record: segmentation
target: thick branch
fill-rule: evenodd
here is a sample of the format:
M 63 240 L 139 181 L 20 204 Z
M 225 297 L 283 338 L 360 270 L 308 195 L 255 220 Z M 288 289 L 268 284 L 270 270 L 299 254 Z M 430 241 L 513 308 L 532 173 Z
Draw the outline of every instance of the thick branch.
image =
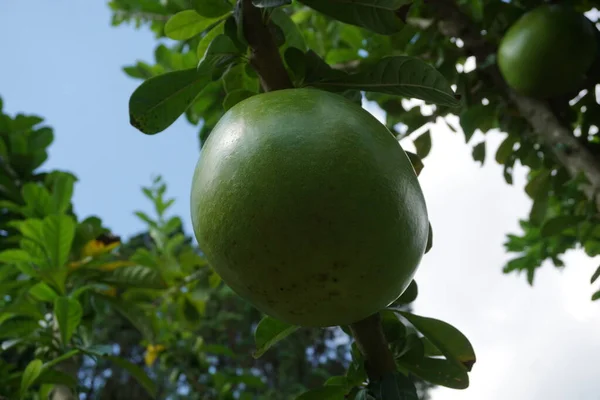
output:
M 496 67 L 489 67 L 486 71 L 498 87 L 505 92 L 507 96 L 518 109 L 520 113 L 531 125 L 539 142 L 549 148 L 554 154 L 556 158 L 573 177 L 582 172 L 588 180 L 590 184 L 583 188 L 590 199 L 595 202 L 600 211 L 600 197 L 597 193 L 600 189 L 600 159 L 595 158 L 588 148 L 576 138 L 570 128 L 563 125 L 553 112 L 547 102 L 536 100 L 516 93 L 507 86 L 499 71 Z M 490 55 L 496 53 L 497 47 L 486 41 L 471 19 L 459 9 L 453 0 L 426 0 L 442 21 L 439 27 L 441 32 L 446 35 L 459 38 L 463 41 L 465 50 L 470 54 L 474 55 L 478 63 L 482 63 Z
M 365 358 L 365 369 L 370 381 L 380 381 L 384 375 L 397 371 L 397 369 L 393 355 L 388 346 L 383 330 L 380 313 L 377 313 L 365 319 L 350 325 L 350 329 L 358 347 Z
M 244 35 L 251 49 L 250 63 L 257 72 L 260 77 L 262 86 L 265 92 L 284 89 L 293 88 L 292 82 L 286 70 L 282 60 L 277 46 L 263 17 L 261 9 L 252 6 L 252 0 L 239 0 L 242 2 L 243 28 Z

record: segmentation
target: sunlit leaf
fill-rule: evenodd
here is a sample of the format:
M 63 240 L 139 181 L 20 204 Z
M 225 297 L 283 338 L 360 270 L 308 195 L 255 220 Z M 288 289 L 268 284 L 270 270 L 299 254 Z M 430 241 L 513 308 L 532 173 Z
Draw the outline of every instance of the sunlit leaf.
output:
M 25 369 L 22 375 L 20 389 L 20 394 L 21 398 L 24 398 L 26 394 L 28 389 L 32 386 L 41 373 L 42 371 L 43 362 L 39 359 L 35 359 L 30 362 Z
M 54 300 L 54 312 L 60 331 L 62 342 L 65 346 L 69 343 L 73 334 L 80 324 L 83 313 L 82 307 L 76 299 L 65 297 L 59 297 Z
M 184 10 L 172 16 L 165 25 L 164 31 L 166 36 L 175 40 L 187 40 L 203 32 L 214 24 L 218 23 L 222 18 L 208 18 L 201 15 L 194 10 Z

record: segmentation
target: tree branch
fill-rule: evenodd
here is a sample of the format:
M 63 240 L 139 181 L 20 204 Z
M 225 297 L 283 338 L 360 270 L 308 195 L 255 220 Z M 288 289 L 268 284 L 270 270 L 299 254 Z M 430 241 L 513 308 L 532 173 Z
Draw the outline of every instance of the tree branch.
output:
M 254 7 L 251 0 L 240 0 L 242 8 L 242 22 L 244 35 L 251 49 L 250 62 L 251 66 L 256 70 L 260 78 L 262 86 L 265 92 L 291 88 L 293 88 L 292 82 L 286 70 L 280 55 L 279 50 L 267 25 L 264 20 L 262 12 L 259 8 Z
M 242 6 L 243 26 L 244 36 L 252 51 L 250 62 L 260 77 L 262 86 L 265 92 L 293 88 L 293 85 L 284 65 L 275 42 L 263 18 L 262 11 L 252 5 L 252 0 L 239 0 Z M 349 326 L 360 350 L 365 357 L 367 363 L 366 367 L 370 380 L 380 380 L 386 373 L 396 371 L 396 365 L 384 335 L 379 313 Z
M 377 313 L 365 319 L 350 325 L 350 329 L 358 347 L 361 352 L 365 357 L 365 369 L 370 381 L 380 381 L 384 375 L 396 371 L 397 369 L 393 355 L 388 346 L 383 330 L 380 313 Z
M 520 113 L 529 123 L 534 131 L 535 138 L 552 151 L 556 158 L 574 178 L 582 172 L 590 183 L 582 188 L 587 195 L 595 204 L 600 211 L 600 197 L 597 193 L 600 189 L 600 162 L 585 145 L 576 138 L 570 128 L 563 125 L 554 113 L 547 102 L 534 99 L 518 94 L 507 86 L 496 66 L 485 69 L 495 83 L 506 95 L 518 109 Z M 476 58 L 477 63 L 483 63 L 488 56 L 496 53 L 497 48 L 486 40 L 468 16 L 461 11 L 453 0 L 425 0 L 442 21 L 439 26 L 440 32 L 447 36 L 460 38 L 463 42 L 465 50 Z

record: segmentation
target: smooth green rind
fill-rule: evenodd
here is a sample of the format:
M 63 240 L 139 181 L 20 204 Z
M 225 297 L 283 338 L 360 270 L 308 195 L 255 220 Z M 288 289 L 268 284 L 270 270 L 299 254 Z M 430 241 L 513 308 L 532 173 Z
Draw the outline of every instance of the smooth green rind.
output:
M 302 326 L 330 326 L 351 324 L 381 310 L 399 297 L 410 283 L 426 248 L 428 233 L 428 218 L 424 197 L 409 159 L 389 130 L 365 110 L 336 94 L 314 89 L 288 89 L 254 96 L 235 105 L 223 116 L 205 143 L 193 179 L 191 202 L 192 221 L 197 240 L 213 268 L 233 290 L 266 314 L 290 324 Z
M 498 66 L 508 85 L 519 93 L 536 98 L 550 98 L 569 93 L 577 89 L 584 79 L 585 75 L 594 61 L 597 49 L 596 39 L 593 24 L 582 15 L 566 7 L 555 5 L 543 5 L 525 14 L 510 27 L 503 38 L 498 50 Z

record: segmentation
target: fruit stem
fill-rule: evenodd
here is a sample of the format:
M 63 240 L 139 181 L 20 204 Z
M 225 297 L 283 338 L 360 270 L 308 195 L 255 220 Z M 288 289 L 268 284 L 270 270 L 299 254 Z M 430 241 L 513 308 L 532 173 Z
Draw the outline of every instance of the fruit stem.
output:
M 255 70 L 260 77 L 261 85 L 266 92 L 284 89 L 293 88 L 293 84 L 287 72 L 277 46 L 266 23 L 261 10 L 253 5 L 251 0 L 238 0 L 241 1 L 243 19 L 242 20 L 244 36 L 251 50 L 250 59 L 250 64 Z
M 370 381 L 380 381 L 384 375 L 397 371 L 397 367 L 392 353 L 385 337 L 380 314 L 376 313 L 362 320 L 350 325 L 350 329 L 353 336 L 360 351 L 365 358 L 365 369 Z

